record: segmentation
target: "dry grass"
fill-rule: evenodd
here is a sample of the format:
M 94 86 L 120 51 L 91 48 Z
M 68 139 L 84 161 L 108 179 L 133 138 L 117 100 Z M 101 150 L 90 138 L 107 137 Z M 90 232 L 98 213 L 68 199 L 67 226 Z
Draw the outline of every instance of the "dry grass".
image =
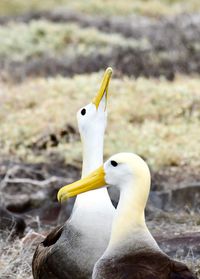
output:
M 93 0 L 83 1 L 75 1 L 71 4 L 69 0 L 66 0 L 65 3 L 66 5 L 70 3 L 70 9 L 76 10 L 93 14 L 114 15 L 129 15 L 134 13 L 149 16 L 155 17 L 176 14 L 186 12 L 195 12 L 200 9 L 200 4 L 198 0 L 193 0 L 189 1 L 183 0 L 135 0 L 134 1 L 130 0 L 126 0 L 126 2 L 113 0 L 105 1 L 98 0 L 98 1 Z
M 21 239 L 16 239 L 12 241 L 10 241 L 9 236 L 6 238 L 0 238 L 0 278 L 3 279 L 31 279 L 32 277 L 31 265 L 33 254 L 34 248 L 35 250 L 35 245 L 33 242 L 28 245 L 24 245 Z
M 36 246 L 42 239 L 34 239 L 31 241 L 25 242 L 24 239 L 19 239 L 17 238 L 11 241 L 9 235 L 4 233 L 4 238 L 0 237 L 0 279 L 32 279 L 32 270 L 31 266 L 33 254 L 35 250 Z M 186 232 L 187 230 L 192 231 L 198 231 L 197 227 L 188 226 L 187 224 L 178 225 L 171 222 L 170 225 L 164 222 L 157 222 L 153 221 L 148 223 L 149 227 L 154 234 L 165 235 L 167 230 L 168 232 L 170 227 L 170 233 L 176 232 L 176 233 Z M 189 251 L 187 256 L 185 257 L 178 256 L 180 251 L 177 251 L 177 259 L 180 260 L 186 264 L 200 276 L 200 260 L 193 255 L 192 251 Z M 33 232 L 30 229 L 27 233 L 26 238 L 29 238 Z M 159 229 L 159 231 L 156 230 Z
M 164 166 L 188 164 L 190 166 L 200 166 L 200 132 L 199 128 L 200 116 L 200 96 L 199 89 L 200 83 L 198 77 L 189 78 L 185 76 L 180 76 L 172 83 L 161 78 L 159 80 L 140 78 L 136 80 L 132 78 L 113 79 L 110 88 L 111 95 L 109 106 L 109 117 L 105 149 L 106 157 L 114 153 L 122 151 L 134 151 L 145 157 L 153 168 Z M 28 146 L 44 133 L 62 128 L 67 122 L 76 127 L 76 112 L 80 107 L 89 103 L 92 98 L 97 91 L 101 78 L 102 73 L 98 74 L 76 76 L 70 79 L 62 77 L 30 80 L 18 85 L 7 84 L 1 83 L 0 101 L 2 105 L 0 113 L 0 129 L 2 133 L 1 139 L 2 153 L 19 157 L 27 161 L 41 161 L 50 153 L 55 152 L 65 157 L 67 162 L 73 162 L 81 161 L 81 142 L 66 143 L 62 142 L 56 147 L 50 147 L 42 153 L 34 154 Z
M 50 227 L 44 225 L 41 227 L 40 219 L 33 217 L 29 216 L 27 220 L 27 227 L 25 231 L 25 234 L 23 238 L 13 237 L 12 231 L 0 231 L 0 279 L 33 279 L 32 272 L 32 261 L 35 249 L 39 243 L 43 240 L 45 235 L 50 231 Z M 31 229 L 31 227 L 34 223 L 35 230 Z
M 33 0 L 29 1 L 25 0 L 1 0 L 0 7 L 0 15 L 8 15 L 19 14 L 25 12 L 43 10 L 47 10 L 55 8 L 60 7 L 77 11 L 86 13 L 95 14 L 111 15 L 115 14 L 122 15 L 128 15 L 134 13 L 151 16 L 155 16 L 168 15 L 180 13 L 185 12 L 195 12 L 200 10 L 200 4 L 199 0 L 161 0 L 163 1 L 155 0 L 126 0 L 125 2 L 121 1 L 109 0 L 108 1 L 102 0 L 90 0 L 84 1 L 78 0 L 74 1 L 66 0 L 42 0 L 44 1 Z

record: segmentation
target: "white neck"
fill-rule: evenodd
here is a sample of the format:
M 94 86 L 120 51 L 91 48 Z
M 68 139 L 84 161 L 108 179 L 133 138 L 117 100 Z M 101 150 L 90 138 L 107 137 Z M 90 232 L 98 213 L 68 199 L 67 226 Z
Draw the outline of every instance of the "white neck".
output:
M 82 178 L 89 174 L 89 173 L 97 168 L 101 165 L 103 164 L 103 135 L 94 134 L 96 135 L 92 135 L 86 139 L 82 139 L 83 149 L 83 155 L 82 174 Z
M 92 134 L 87 137 L 86 139 L 82 139 L 83 149 L 83 158 L 82 173 L 82 177 L 83 177 L 89 174 L 89 173 L 97 168 L 103 164 L 103 152 L 104 138 L 104 134 L 102 133 L 95 133 L 97 134 Z M 81 209 L 88 207 L 92 208 L 97 207 L 102 207 L 107 205 L 111 205 L 110 197 L 109 196 L 106 188 L 100 188 L 102 189 L 95 190 L 85 193 L 78 195 L 76 199 L 75 206 L 76 209 L 80 208 Z
M 157 249 L 159 249 L 155 241 L 151 235 L 146 225 L 144 211 L 149 192 L 148 188 L 150 188 L 150 182 L 148 178 L 145 182 L 141 180 L 135 181 L 134 186 L 132 180 L 129 185 L 124 185 L 120 190 L 120 198 L 113 222 L 111 236 L 107 251 L 119 251 L 129 249 L 135 249 L 143 247 L 145 243 Z M 146 192 L 143 183 L 147 183 Z M 131 247 L 129 246 L 131 242 Z

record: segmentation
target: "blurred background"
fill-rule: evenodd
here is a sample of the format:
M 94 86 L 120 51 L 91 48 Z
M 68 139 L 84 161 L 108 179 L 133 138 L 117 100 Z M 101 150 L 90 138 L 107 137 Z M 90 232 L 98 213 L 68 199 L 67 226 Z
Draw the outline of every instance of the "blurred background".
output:
M 76 120 L 76 111 L 91 101 L 99 88 L 104 70 L 110 65 L 114 72 L 110 85 L 109 113 L 107 132 L 105 139 L 105 158 L 120 151 L 129 151 L 137 153 L 148 161 L 152 174 L 152 190 L 147 210 L 148 225 L 162 247 L 169 255 L 184 261 L 200 275 L 200 101 L 200 0 L 127 0 L 123 1 L 103 0 L 70 1 L 66 0 L 0 0 L 0 7 L 0 215 L 1 219 L 0 228 L 0 279 L 8 278 L 27 279 L 31 278 L 31 260 L 35 247 L 52 228 L 66 220 L 73 205 L 73 201 L 62 207 L 56 201 L 56 194 L 59 187 L 80 177 L 82 155 L 81 146 Z M 117 204 L 117 193 L 112 193 L 112 201 Z

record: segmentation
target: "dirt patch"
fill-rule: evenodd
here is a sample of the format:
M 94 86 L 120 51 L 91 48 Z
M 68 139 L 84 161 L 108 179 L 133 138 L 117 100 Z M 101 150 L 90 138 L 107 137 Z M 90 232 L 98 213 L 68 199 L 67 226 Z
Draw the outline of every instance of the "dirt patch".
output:
M 58 218 L 62 208 L 56 201 L 56 194 L 60 187 L 73 181 L 80 177 L 80 172 L 78 168 L 70 165 L 66 165 L 60 161 L 55 162 L 52 164 L 26 164 L 7 161 L 9 162 L 2 162 L 0 166 L 1 179 L 0 181 L 1 205 L 12 213 L 16 213 L 27 221 L 34 216 L 39 216 L 40 220 L 47 224 L 57 224 Z M 73 200 L 69 202 L 69 211 L 72 208 Z M 65 218 L 71 213 L 67 212 L 67 216 L 65 213 Z
M 71 77 L 75 74 L 80 74 L 96 72 L 102 69 L 105 69 L 105 65 L 111 65 L 110 62 L 107 62 L 108 56 L 100 53 L 95 52 L 88 56 L 68 56 L 68 55 L 61 57 L 56 57 L 45 55 L 39 58 L 31 58 L 27 61 L 23 62 L 7 61 L 0 61 L 0 67 L 2 70 L 0 74 L 3 79 L 5 80 L 9 79 L 13 80 L 17 82 L 22 81 L 27 78 L 32 77 L 45 76 L 43 77 L 56 76 L 58 75 Z
M 40 150 L 44 150 L 48 148 L 49 147 L 54 147 L 59 145 L 59 143 L 64 142 L 73 142 L 79 140 L 80 137 L 78 133 L 75 128 L 71 125 L 70 124 L 66 124 L 64 127 L 58 130 L 50 132 L 43 133 L 43 135 L 39 136 L 33 143 L 28 146 L 27 147 L 32 149 L 35 153 L 36 152 Z
M 25 217 L 29 215 L 36 216 L 47 223 L 55 222 L 58 218 L 62 207 L 56 202 L 56 194 L 60 187 L 76 180 L 80 177 L 80 169 L 70 165 L 66 165 L 61 161 L 55 161 L 50 164 L 45 163 L 37 164 L 27 164 L 11 162 L 5 162 L 1 163 L 0 168 L 1 179 L 0 183 L 1 191 L 1 205 L 2 205 L 13 213 L 21 214 L 21 216 Z M 174 209 L 186 212 L 190 212 L 188 208 L 196 212 L 200 210 L 197 196 L 200 196 L 200 178 L 197 170 L 196 175 L 179 168 L 169 168 L 164 171 L 153 173 L 152 180 L 152 190 L 149 201 L 147 213 L 152 216 L 155 216 L 154 211 L 160 210 L 168 212 Z M 118 193 L 113 187 L 110 191 L 111 198 L 116 207 L 118 200 Z M 69 210 L 64 217 L 69 216 L 75 200 L 70 200 L 68 203 Z
M 157 191 L 167 190 L 172 189 L 176 189 L 184 187 L 188 187 L 200 184 L 200 171 L 199 167 L 195 168 L 194 166 L 193 168 L 187 165 L 183 165 L 185 166 L 174 166 L 163 168 L 159 170 L 156 172 L 152 172 L 152 190 Z

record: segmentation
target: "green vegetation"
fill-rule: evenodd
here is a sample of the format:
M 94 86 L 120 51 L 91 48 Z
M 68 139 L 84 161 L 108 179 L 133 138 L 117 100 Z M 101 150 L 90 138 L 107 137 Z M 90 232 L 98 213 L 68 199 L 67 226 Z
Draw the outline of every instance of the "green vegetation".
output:
M 21 14 L 27 12 L 37 11 L 42 10 L 47 10 L 56 7 L 65 3 L 65 0 L 46 0 L 42 1 L 34 0 L 29 1 L 23 0 L 1 0 L 0 5 L 0 13 L 2 16 L 7 15 L 16 15 Z
M 13 15 L 21 13 L 43 10 L 48 10 L 60 7 L 67 10 L 73 10 L 86 13 L 95 14 L 113 15 L 114 14 L 123 15 L 127 15 L 135 13 L 152 16 L 169 15 L 184 12 L 195 12 L 200 9 L 200 4 L 199 0 L 160 0 L 126 0 L 126 2 L 120 1 L 111 0 L 107 1 L 97 0 L 88 0 L 84 1 L 78 0 L 73 1 L 67 0 L 42 0 L 44 1 L 33 0 L 29 1 L 25 0 L 1 0 L 0 7 L 0 15 Z
M 85 55 L 91 52 L 95 52 L 96 49 L 104 51 L 104 52 L 110 50 L 114 46 L 128 46 L 134 48 L 138 47 L 142 48 L 148 46 L 148 42 L 144 40 L 140 41 L 141 40 L 126 39 L 122 36 L 118 34 L 112 34 L 112 35 L 101 32 L 93 28 L 82 28 L 75 24 L 53 23 L 46 21 L 33 21 L 28 24 L 22 23 L 17 24 L 15 23 L 11 23 L 6 26 L 0 26 L 0 35 L 1 39 L 0 50 L 0 58 L 18 61 L 22 61 L 34 57 L 39 57 L 43 55 L 53 55 L 66 53 L 70 56 L 81 54 Z
M 191 166 L 199 166 L 200 148 L 200 132 L 199 128 L 200 110 L 200 98 L 199 89 L 200 83 L 198 78 L 188 78 L 184 76 L 180 76 L 172 83 L 161 78 L 160 80 L 140 78 L 136 80 L 125 77 L 121 79 L 113 79 L 111 83 L 111 94 L 109 106 L 109 117 L 105 149 L 105 156 L 121 151 L 134 151 L 147 158 L 153 168 L 164 166 L 187 164 Z M 98 89 L 101 75 L 97 74 L 76 76 L 72 79 L 59 77 L 55 78 L 30 80 L 18 85 L 1 84 L 3 94 L 0 95 L 0 101 L 3 105 L 0 114 L 1 145 L 4 154 L 13 155 L 29 161 L 43 161 L 48 154 L 53 152 L 65 156 L 67 162 L 75 161 L 81 161 L 81 145 L 79 141 L 68 143 L 61 142 L 57 147 L 50 147 L 46 150 L 36 154 L 28 147 L 45 133 L 54 132 L 60 129 L 67 123 L 71 124 L 76 127 L 76 111 L 82 106 L 88 104 Z

